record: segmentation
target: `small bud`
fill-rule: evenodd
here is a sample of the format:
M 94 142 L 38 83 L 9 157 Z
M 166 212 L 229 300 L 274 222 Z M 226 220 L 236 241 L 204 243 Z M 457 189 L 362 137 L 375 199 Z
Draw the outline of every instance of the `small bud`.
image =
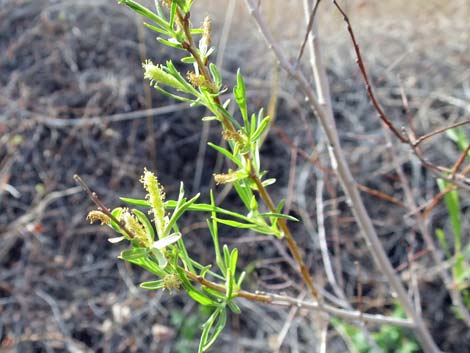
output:
M 233 182 L 240 179 L 240 176 L 238 172 L 230 172 L 232 173 L 224 174 L 214 174 L 213 173 L 214 179 L 217 185 L 220 184 L 224 184 Z
M 211 82 L 207 80 L 205 76 L 198 74 L 194 74 L 196 73 L 189 71 L 186 76 L 189 82 L 195 87 L 200 87 L 207 88 L 212 92 L 216 92 L 217 90 L 216 86 Z
M 172 0 L 160 0 L 160 1 L 163 5 L 169 9 L 170 9 L 172 4 Z
M 222 137 L 227 141 L 231 140 L 235 142 L 243 144 L 245 141 L 244 137 L 240 131 L 236 131 L 224 130 L 222 132 Z
M 166 288 L 172 294 L 173 290 L 177 291 L 181 288 L 182 282 L 180 278 L 177 274 L 171 273 L 173 274 L 168 274 L 163 277 L 163 282 L 165 290 Z
M 99 221 L 102 223 L 99 225 L 105 225 L 110 224 L 110 218 L 105 214 L 101 211 L 97 210 L 93 210 L 91 211 L 90 211 L 86 217 L 86 218 L 90 223 L 91 224 L 95 222 L 95 221 Z
M 202 54 L 206 55 L 207 52 L 211 43 L 211 21 L 209 16 L 206 16 L 203 23 L 203 33 L 201 38 L 199 42 L 199 48 Z
M 206 86 L 207 81 L 205 77 L 202 75 L 195 74 L 194 72 L 189 71 L 186 76 L 187 78 L 194 87 Z
M 147 60 L 142 64 L 144 71 L 144 78 L 151 81 L 151 85 L 155 86 L 161 83 L 162 84 L 176 89 L 182 91 L 187 91 L 184 85 L 174 77 L 170 74 L 165 71 L 161 65 L 157 65 L 153 64 L 151 60 Z

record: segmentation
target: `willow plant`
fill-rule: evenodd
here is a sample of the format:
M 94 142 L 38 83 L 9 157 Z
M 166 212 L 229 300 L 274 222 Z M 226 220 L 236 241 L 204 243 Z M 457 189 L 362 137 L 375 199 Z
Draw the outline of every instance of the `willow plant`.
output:
M 231 183 L 247 211 L 243 214 L 217 207 L 211 191 L 209 204 L 198 203 L 199 194 L 189 199 L 185 195 L 182 182 L 177 200 L 165 200 L 165 194 L 154 173 L 145 169 L 141 181 L 147 193 L 146 199 L 120 198 L 132 208 L 118 207 L 111 211 L 98 202 L 98 210 L 89 212 L 88 219 L 92 222 L 98 220 L 114 229 L 119 235 L 108 240 L 113 243 L 124 241 L 130 243 L 130 248 L 121 252 L 120 259 L 141 267 L 156 276 L 156 280 L 139 284 L 144 289 L 174 291 L 182 289 L 200 305 L 213 307 L 212 313 L 202 327 L 199 352 L 204 352 L 214 343 L 226 324 L 227 312 L 241 313 L 234 299 L 241 296 L 263 302 L 263 296 L 243 291 L 241 287 L 246 273 L 237 268 L 238 250 L 219 243 L 219 224 L 252 231 L 285 240 L 298 266 L 301 275 L 314 298 L 319 299 L 311 277 L 303 261 L 298 247 L 285 222 L 298 220 L 282 213 L 283 203 L 274 204 L 265 187 L 274 183 L 261 168 L 260 155 L 260 141 L 269 128 L 271 119 L 262 110 L 249 115 L 244 78 L 238 70 L 236 85 L 233 89 L 234 103 L 230 99 L 223 101 L 221 95 L 226 92 L 219 69 L 209 59 L 214 50 L 211 46 L 211 22 L 207 16 L 201 27 L 193 27 L 190 21 L 190 11 L 193 0 L 155 1 L 155 12 L 132 0 L 120 1 L 146 19 L 145 26 L 158 34 L 157 40 L 162 44 L 183 51 L 181 62 L 189 67 L 184 76 L 171 60 L 161 64 L 154 64 L 150 59 L 143 62 L 144 76 L 157 91 L 174 99 L 207 108 L 213 114 L 201 120 L 219 122 L 228 148 L 211 143 L 209 145 L 229 160 L 234 167 L 223 174 L 213 174 L 217 184 Z M 188 254 L 185 245 L 186 235 L 179 232 L 178 221 L 187 212 L 204 212 L 208 214 L 207 226 L 212 238 L 217 268 L 212 268 L 211 264 L 202 264 Z M 232 115 L 229 111 L 230 104 L 237 104 L 237 116 Z M 259 203 L 261 199 L 269 212 L 261 212 Z M 152 221 L 139 209 L 149 209 Z

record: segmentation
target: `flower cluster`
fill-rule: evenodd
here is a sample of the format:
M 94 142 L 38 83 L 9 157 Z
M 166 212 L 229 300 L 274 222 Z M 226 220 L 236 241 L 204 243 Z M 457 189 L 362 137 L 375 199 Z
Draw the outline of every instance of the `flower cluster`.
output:
M 144 168 L 144 173 L 140 180 L 144 187 L 147 192 L 146 198 L 150 204 L 151 208 L 150 212 L 154 215 L 154 221 L 157 233 L 159 238 L 162 238 L 166 236 L 165 232 L 168 222 L 168 218 L 165 214 L 164 202 L 165 198 L 165 194 L 163 188 L 159 183 L 157 178 L 154 173 Z

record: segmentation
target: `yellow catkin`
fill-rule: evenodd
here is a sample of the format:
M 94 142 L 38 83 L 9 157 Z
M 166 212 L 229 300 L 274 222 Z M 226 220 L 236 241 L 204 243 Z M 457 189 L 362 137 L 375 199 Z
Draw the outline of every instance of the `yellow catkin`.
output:
M 151 81 L 151 85 L 155 85 L 162 84 L 167 86 L 172 87 L 178 90 L 183 91 L 186 89 L 183 84 L 171 75 L 164 70 L 161 65 L 155 65 L 151 60 L 147 60 L 142 64 L 144 71 L 144 78 Z
M 189 82 L 195 87 L 199 87 L 208 88 L 211 92 L 215 92 L 217 91 L 217 87 L 211 82 L 207 80 L 204 76 L 199 74 L 195 74 L 194 72 L 189 71 L 186 76 Z
M 199 87 L 203 86 L 203 87 L 207 86 L 207 79 L 202 75 L 195 74 L 194 72 L 189 71 L 186 76 L 190 83 L 195 87 Z
M 213 174 L 216 184 L 224 184 L 228 183 L 233 182 L 239 179 L 239 177 L 236 172 L 231 172 L 233 173 L 223 174 Z
M 157 178 L 154 173 L 144 168 L 144 173 L 140 180 L 144 187 L 147 192 L 146 198 L 149 202 L 151 207 L 151 211 L 154 216 L 154 221 L 158 236 L 160 238 L 165 236 L 164 232 L 166 226 L 168 222 L 168 219 L 165 215 L 164 202 L 165 198 L 165 194 L 163 188 L 159 183 Z
M 96 221 L 100 221 L 101 223 L 101 225 L 105 225 L 110 224 L 110 218 L 105 214 L 101 211 L 97 210 L 93 210 L 91 211 L 90 211 L 86 217 L 86 218 L 90 223 L 91 224 L 95 222 Z
M 224 139 L 225 140 L 231 140 L 238 143 L 244 143 L 244 137 L 241 132 L 237 131 L 223 130 L 222 132 L 222 136 Z
M 177 274 L 173 273 L 164 276 L 163 279 L 164 288 L 167 289 L 171 294 L 173 291 L 177 291 L 181 288 L 182 282 L 180 278 Z
M 127 229 L 133 234 L 134 234 L 135 238 L 139 243 L 143 247 L 150 247 L 152 244 L 152 240 L 150 235 L 146 232 L 145 228 L 139 221 L 136 216 L 126 209 L 121 215 L 121 219 L 124 223 Z
M 171 7 L 173 0 L 160 0 L 161 3 L 168 8 L 172 8 Z
M 203 46 L 205 46 L 205 51 L 207 51 L 208 50 L 211 43 L 211 20 L 209 16 L 206 16 L 203 23 L 203 34 L 201 40 Z

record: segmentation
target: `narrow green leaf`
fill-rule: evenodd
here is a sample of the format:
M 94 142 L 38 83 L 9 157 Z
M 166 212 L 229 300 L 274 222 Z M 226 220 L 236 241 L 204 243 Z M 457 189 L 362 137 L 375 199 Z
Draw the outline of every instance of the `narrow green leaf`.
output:
M 232 251 L 228 257 L 229 257 L 227 267 L 228 268 L 226 272 L 226 296 L 229 301 L 232 297 L 233 289 L 234 289 L 235 279 L 236 268 L 238 257 L 238 249 L 234 248 Z M 227 248 L 227 252 L 224 246 L 224 255 L 229 252 L 228 251 L 228 246 Z
M 208 204 L 192 204 L 187 207 L 188 212 L 189 211 L 208 212 L 212 212 L 214 208 L 212 207 L 215 207 Z M 176 208 L 177 202 L 173 200 L 169 200 L 165 202 L 165 209 L 167 209 L 171 210 Z
M 218 321 L 216 325 L 213 333 L 210 339 L 207 340 L 204 345 L 203 350 L 204 351 L 208 350 L 213 344 L 217 339 L 223 330 L 226 324 L 226 320 L 227 316 L 225 308 L 224 308 L 219 311 L 218 315 Z
M 195 269 L 201 270 L 201 271 L 207 267 L 208 266 L 204 266 L 196 261 L 192 259 L 190 259 L 191 264 L 193 265 Z M 224 279 L 224 277 L 217 273 L 211 270 L 208 270 L 206 274 L 207 275 L 209 275 L 215 278 L 223 281 Z M 191 272 L 195 273 L 196 272 L 195 270 L 191 271 Z
M 455 280 L 459 286 L 465 279 L 465 259 L 462 253 L 458 253 L 456 256 L 455 263 L 453 267 L 454 276 Z
M 260 215 L 264 217 L 270 217 L 284 219 L 291 221 L 298 222 L 300 221 L 296 218 L 292 216 L 280 213 L 272 213 L 269 212 L 265 213 L 261 213 Z
M 178 252 L 178 256 L 181 260 L 183 263 L 185 268 L 187 268 L 190 272 L 194 273 L 195 271 L 193 265 L 195 262 L 197 265 L 197 262 L 192 260 L 189 255 L 182 237 L 181 236 L 177 243 L 177 246 L 179 250 Z M 173 230 L 177 233 L 181 233 L 177 224 L 175 223 L 173 227 Z
M 198 353 L 202 353 L 204 352 L 204 348 L 209 339 L 209 334 L 212 327 L 217 317 L 218 313 L 217 308 L 216 311 L 212 313 L 210 317 L 208 319 L 203 325 L 203 329 L 200 340 L 198 351 Z
M 193 289 L 187 290 L 188 295 L 194 300 L 200 304 L 204 306 L 211 306 L 216 304 L 215 302 L 200 292 L 195 289 L 194 290 L 194 286 Z
M 151 207 L 149 202 L 146 200 L 131 198 L 121 197 L 118 199 L 122 200 L 122 201 L 132 205 L 144 207 Z
M 271 229 L 263 218 L 259 216 L 254 217 L 253 214 L 247 216 L 249 217 L 238 214 L 234 214 L 228 211 L 225 213 L 233 216 L 245 221 L 245 223 L 233 220 L 226 219 L 222 219 L 218 217 L 216 218 L 217 222 L 236 228 L 245 229 L 251 229 L 260 232 L 264 234 L 273 234 Z M 224 213 L 223 211 L 219 213 Z
M 119 3 L 127 5 L 130 8 L 141 15 L 151 20 L 162 27 L 163 28 L 168 28 L 169 26 L 168 22 L 167 22 L 154 13 L 150 10 L 142 5 L 132 0 L 120 0 Z
M 170 28 L 174 28 L 175 15 L 176 13 L 177 7 L 177 3 L 174 1 L 172 4 L 170 12 L 170 19 L 169 24 Z
M 232 183 L 238 195 L 248 210 L 250 209 L 250 205 L 253 195 L 253 191 L 252 193 L 251 189 L 244 187 L 246 186 L 241 184 L 243 183 L 237 181 L 237 182 Z
M 201 119 L 204 122 L 216 121 L 220 121 L 220 119 L 216 116 L 206 116 Z
M 141 288 L 149 290 L 157 290 L 163 288 L 164 288 L 164 281 L 162 280 L 158 280 L 156 281 L 151 281 L 143 282 L 138 286 Z
M 182 281 L 183 286 L 191 298 L 200 304 L 206 306 L 215 305 L 216 303 L 211 299 L 206 296 L 200 292 L 196 290 L 196 288 L 191 284 L 183 270 L 181 268 L 177 267 L 177 271 L 179 274 Z
M 156 259 L 160 268 L 163 269 L 165 269 L 168 264 L 168 261 L 164 254 L 161 250 L 156 248 L 153 248 L 150 250 L 152 254 Z
M 224 261 L 225 267 L 227 270 L 228 273 L 230 266 L 230 254 L 228 246 L 225 244 L 224 243 L 223 249 Z
M 461 128 L 456 128 L 447 130 L 446 133 L 447 136 L 456 143 L 461 151 L 464 151 L 470 142 L 470 139 L 467 137 L 464 129 L 460 127 Z
M 241 312 L 241 309 L 232 301 L 228 301 L 227 304 L 233 313 L 238 314 L 242 313 Z
M 219 87 L 222 85 L 222 77 L 216 65 L 212 63 L 209 64 L 209 69 L 211 73 L 213 80 L 216 86 Z
M 266 130 L 269 126 L 270 121 L 270 117 L 268 116 L 263 119 L 260 124 L 256 130 L 250 137 L 250 139 L 254 141 L 258 139 Z
M 218 235 L 218 226 L 215 208 L 215 200 L 214 195 L 212 189 L 210 192 L 210 197 L 212 210 L 211 212 L 212 222 L 207 221 L 209 228 L 213 241 L 216 258 L 216 263 L 221 271 L 225 276 L 226 268 L 223 261 L 220 249 L 220 245 Z
M 154 261 L 147 257 L 137 258 L 139 259 L 126 260 L 129 262 L 143 268 L 149 272 L 157 276 L 162 277 L 166 274 Z
M 445 253 L 448 258 L 451 258 L 452 256 L 449 249 L 445 235 L 444 231 L 440 228 L 437 228 L 436 231 L 436 235 L 441 246 Z
M 226 299 L 229 300 L 231 299 L 233 291 L 234 278 L 231 270 L 228 267 L 228 270 L 226 272 L 225 286 L 226 292 Z
M 248 124 L 248 114 L 247 110 L 246 93 L 246 89 L 245 84 L 239 68 L 237 71 L 237 84 L 234 88 L 233 91 L 235 99 L 239 107 L 240 112 L 241 112 L 244 124 L 246 127 Z
M 212 266 L 213 265 L 208 265 L 206 266 L 205 266 L 200 269 L 200 273 L 199 276 L 203 278 L 205 278 L 206 275 L 210 270 Z
M 178 220 L 187 210 L 193 203 L 195 203 L 200 196 L 200 192 L 191 199 L 185 202 L 179 207 L 177 207 L 170 218 L 170 219 L 166 228 L 165 234 L 167 234 Z
M 186 64 L 194 64 L 196 62 L 195 58 L 191 56 L 186 56 L 188 57 L 184 57 L 181 59 L 181 63 L 182 62 Z
M 241 169 L 243 168 L 243 164 L 234 156 L 233 156 L 231 152 L 224 148 L 220 146 L 214 144 L 210 142 L 208 142 L 208 145 L 217 151 L 222 154 L 234 163 Z
M 173 42 L 162 38 L 158 36 L 157 41 L 167 46 L 172 47 L 178 49 L 184 49 L 181 44 L 177 42 Z
M 276 179 L 274 178 L 270 178 L 268 179 L 267 179 L 263 181 L 262 180 L 262 184 L 265 188 L 266 187 L 275 183 L 276 181 Z
M 257 224 L 251 223 L 242 223 L 237 221 L 231 220 L 229 220 L 217 218 L 215 219 L 220 223 L 236 228 L 245 229 L 250 229 L 256 226 L 257 226 Z
M 248 127 L 249 126 L 245 127 L 248 129 L 249 127 L 249 131 L 248 135 L 250 136 L 253 135 L 256 130 L 257 125 L 258 126 L 257 122 L 257 118 L 255 113 L 252 113 L 250 119 L 250 126 Z
M 215 48 L 214 47 L 210 47 L 205 54 L 204 57 L 206 60 L 215 50 Z
M 158 33 L 162 34 L 166 36 L 168 36 L 170 35 L 168 31 L 152 25 L 148 23 L 144 22 L 144 26 Z
M 153 248 L 161 250 L 170 245 L 177 242 L 181 237 L 182 236 L 181 233 L 173 233 L 173 234 L 166 236 L 153 243 L 152 248 Z
M 226 301 L 226 296 L 223 294 L 211 288 L 203 286 L 201 290 L 212 296 L 216 298 L 224 301 L 225 299 Z
M 252 152 L 251 150 L 252 156 L 252 162 L 254 170 L 256 174 L 259 174 L 260 168 L 260 162 L 259 145 L 259 141 L 260 140 L 256 141 L 251 144 L 252 148 Z M 267 186 L 264 183 L 267 181 L 262 182 L 263 186 Z
M 460 207 L 459 196 L 457 190 L 448 191 L 444 197 L 445 202 L 450 218 L 452 227 L 454 234 L 454 239 L 455 255 L 459 254 L 461 252 L 462 238 L 461 225 L 460 212 L 461 214 Z M 445 189 L 449 184 L 442 179 L 438 179 L 437 182 L 441 191 Z
M 204 30 L 201 28 L 192 28 L 190 31 L 190 33 L 194 35 L 198 35 L 203 34 Z
M 148 249 L 144 248 L 132 248 L 134 249 L 130 249 L 122 251 L 118 258 L 120 258 L 127 261 L 132 260 L 134 260 L 142 258 L 147 257 L 148 253 Z
M 246 272 L 244 270 L 240 275 L 238 280 L 237 283 L 237 287 L 240 288 L 241 288 L 241 286 L 246 276 Z
M 236 248 L 234 248 L 231 253 L 230 256 L 230 270 L 233 276 L 233 278 L 235 278 L 237 262 L 238 260 L 238 249 Z
M 259 205 L 254 194 L 251 199 L 249 209 L 252 211 L 258 210 Z

